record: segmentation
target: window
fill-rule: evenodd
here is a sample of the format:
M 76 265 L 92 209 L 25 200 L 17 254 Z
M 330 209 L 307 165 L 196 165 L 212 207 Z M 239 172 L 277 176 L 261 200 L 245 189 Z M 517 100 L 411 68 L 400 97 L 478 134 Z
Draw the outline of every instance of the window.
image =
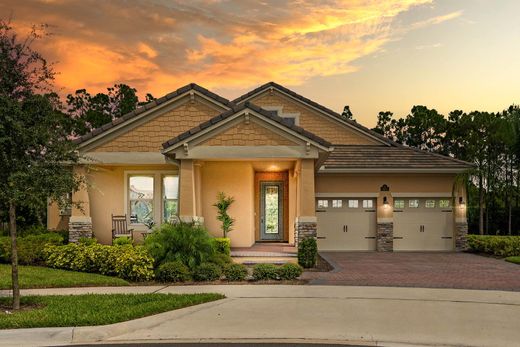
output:
M 418 208 L 419 206 L 419 200 L 415 199 L 410 199 L 409 202 L 409 207 L 412 208 Z
M 363 208 L 373 208 L 373 200 L 363 200 Z
M 450 200 L 448 199 L 443 199 L 439 200 L 439 207 L 442 208 L 449 208 L 450 206 Z
M 317 207 L 320 208 L 328 208 L 328 200 L 318 200 Z
M 426 200 L 425 205 L 426 208 L 435 208 L 435 200 Z
M 154 208 L 153 210 L 154 200 L 154 176 L 140 176 L 136 175 L 129 177 L 129 192 L 130 214 L 130 223 L 143 223 L 153 218 Z
M 394 208 L 399 209 L 403 209 L 405 204 L 405 201 L 401 199 L 395 199 L 394 202 Z
M 342 200 L 332 200 L 332 207 L 335 208 L 341 208 L 342 206 Z
M 178 176 L 170 175 L 164 175 L 162 180 L 163 200 L 163 222 L 167 222 L 171 220 L 173 216 L 177 215 L 178 209 L 178 194 L 179 180 Z
M 358 208 L 358 200 L 348 200 L 348 207 L 351 208 Z
M 296 119 L 293 117 L 283 117 L 284 122 L 289 125 L 295 125 L 296 123 Z

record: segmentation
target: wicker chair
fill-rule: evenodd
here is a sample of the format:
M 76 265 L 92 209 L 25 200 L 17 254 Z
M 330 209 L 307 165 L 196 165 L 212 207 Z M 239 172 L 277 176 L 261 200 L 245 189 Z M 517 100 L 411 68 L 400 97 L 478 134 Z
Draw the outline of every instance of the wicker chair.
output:
M 133 229 L 128 229 L 127 223 L 127 219 L 126 215 L 112 215 L 112 240 L 116 239 L 115 238 L 124 236 L 129 237 L 133 240 Z

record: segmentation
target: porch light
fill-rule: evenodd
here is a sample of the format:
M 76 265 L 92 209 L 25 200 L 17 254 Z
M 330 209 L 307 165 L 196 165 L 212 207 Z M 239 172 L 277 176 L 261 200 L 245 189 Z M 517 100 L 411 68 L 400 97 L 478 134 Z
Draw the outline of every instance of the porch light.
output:
M 466 206 L 465 205 L 465 201 L 464 201 L 463 197 L 459 197 L 459 205 L 462 207 Z
M 383 203 L 384 207 L 388 207 L 389 204 L 387 196 L 384 196 L 383 199 Z

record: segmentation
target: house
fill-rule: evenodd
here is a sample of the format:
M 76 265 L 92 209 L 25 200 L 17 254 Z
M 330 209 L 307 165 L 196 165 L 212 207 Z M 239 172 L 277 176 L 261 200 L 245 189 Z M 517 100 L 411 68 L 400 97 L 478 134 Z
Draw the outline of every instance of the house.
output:
M 111 214 L 125 215 L 137 236 L 146 229 L 144 222 L 152 218 L 158 225 L 177 214 L 181 220 L 203 223 L 213 235 L 221 235 L 214 205 L 218 191 L 233 196 L 236 201 L 228 212 L 237 221 L 229 236 L 234 247 L 249 247 L 259 242 L 279 242 L 294 245 L 303 237 L 317 237 L 319 250 L 370 250 L 387 251 L 410 250 L 464 250 L 467 225 L 464 187 L 458 184 L 457 176 L 469 168 L 471 164 L 451 158 L 399 145 L 353 121 L 342 119 L 339 114 L 271 81 L 232 101 L 217 95 L 195 84 L 189 84 L 77 139 L 80 153 L 91 159 L 73 169 L 87 177 L 88 188 L 73 194 L 72 199 L 83 203 L 83 209 L 73 208 L 69 216 L 54 205 L 49 206 L 48 228 L 69 228 L 72 240 L 92 233 L 103 243 L 111 243 Z

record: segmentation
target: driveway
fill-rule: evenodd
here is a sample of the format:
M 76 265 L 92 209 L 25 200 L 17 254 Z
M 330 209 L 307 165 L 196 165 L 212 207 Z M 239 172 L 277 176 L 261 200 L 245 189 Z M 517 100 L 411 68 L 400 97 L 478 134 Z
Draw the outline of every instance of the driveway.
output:
M 389 253 L 367 252 L 321 252 L 322 257 L 335 267 L 331 272 L 305 272 L 303 278 L 309 280 L 310 284 L 333 285 L 373 286 L 409 287 L 475 289 L 520 291 L 520 266 L 497 259 L 466 253 L 401 252 Z

